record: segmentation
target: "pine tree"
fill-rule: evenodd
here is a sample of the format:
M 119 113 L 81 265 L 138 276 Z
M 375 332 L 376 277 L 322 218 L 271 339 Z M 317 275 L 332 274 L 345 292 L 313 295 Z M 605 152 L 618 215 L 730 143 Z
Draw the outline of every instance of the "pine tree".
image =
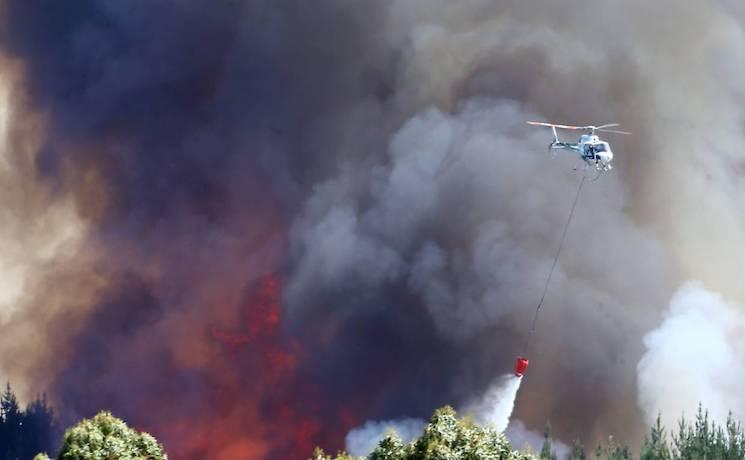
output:
M 610 435 L 607 448 L 599 444 L 595 451 L 595 457 L 599 460 L 604 458 L 608 460 L 629 460 L 633 458 L 633 456 L 628 446 L 621 446 L 617 444 L 613 437 Z
M 714 433 L 709 421 L 708 411 L 704 412 L 702 409 L 701 405 L 699 405 L 694 427 L 694 436 L 693 451 L 699 459 L 714 459 Z
M 23 420 L 22 413 L 15 395 L 12 391 L 10 383 L 6 383 L 6 389 L 0 397 L 0 413 L 3 423 L 3 433 L 4 441 L 0 448 L 0 458 L 10 460 L 15 460 L 23 458 L 22 445 L 22 438 Z
M 54 411 L 48 403 L 45 395 L 36 397 L 38 398 L 28 405 L 23 415 L 23 458 L 30 458 L 39 451 L 50 453 L 56 450 L 58 440 L 61 434 L 56 421 Z
M 671 453 L 666 438 L 665 431 L 661 423 L 661 417 L 659 414 L 654 425 L 651 429 L 649 435 L 645 437 L 641 450 L 640 460 L 671 460 Z
M 578 438 L 573 444 L 572 449 L 567 460 L 587 460 L 587 456 L 584 447 Z
M 678 433 L 672 436 L 673 442 L 673 459 L 678 460 L 686 458 L 685 454 L 687 450 L 686 446 L 689 445 L 689 440 L 692 436 L 688 427 L 685 417 L 681 417 L 678 423 Z
M 609 460 L 632 460 L 633 456 L 628 446 L 616 446 L 611 452 L 609 456 Z
M 673 438 L 672 460 L 691 460 L 695 459 L 718 460 L 740 459 L 745 458 L 745 436 L 740 425 L 733 420 L 731 413 L 728 417 L 724 427 L 718 426 L 709 420 L 708 413 L 699 406 L 695 421 L 689 424 L 683 419 L 679 422 L 678 433 Z
M 734 420 L 731 411 L 728 415 L 726 423 L 727 449 L 728 458 L 736 459 L 745 458 L 745 435 L 743 432 L 741 425 Z
M 557 460 L 557 457 L 555 453 L 552 449 L 552 429 L 551 425 L 549 421 L 547 421 L 544 430 L 544 441 L 541 450 L 539 454 L 539 458 L 543 460 Z
M 600 460 L 602 459 L 605 452 L 604 448 L 600 442 L 597 443 L 594 453 L 595 457 L 596 460 Z

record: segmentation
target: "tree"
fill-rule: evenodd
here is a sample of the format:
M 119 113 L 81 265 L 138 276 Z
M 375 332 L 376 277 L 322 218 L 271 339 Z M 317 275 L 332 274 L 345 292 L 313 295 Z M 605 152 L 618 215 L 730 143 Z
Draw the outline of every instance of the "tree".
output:
M 45 395 L 41 395 L 28 405 L 22 416 L 22 425 L 23 429 L 22 444 L 22 458 L 30 458 L 37 452 L 55 452 L 58 446 L 57 442 L 61 434 L 56 419 L 53 409 L 48 403 Z
M 649 435 L 645 436 L 640 453 L 640 460 L 671 460 L 671 454 L 669 446 L 667 442 L 665 431 L 661 423 L 661 415 L 658 415 L 655 424 L 651 429 Z
M 745 435 L 743 432 L 741 425 L 734 420 L 730 411 L 725 426 L 726 426 L 727 440 L 727 452 L 730 458 L 745 458 Z
M 552 449 L 552 429 L 551 425 L 549 421 L 547 421 L 544 430 L 544 440 L 539 454 L 539 458 L 543 460 L 556 460 L 557 458 L 556 453 Z
M 395 460 L 404 458 L 406 454 L 406 448 L 402 440 L 394 433 L 384 438 L 368 457 L 369 460 Z
M 596 447 L 594 452 L 596 460 L 600 460 L 602 459 L 605 452 L 603 447 L 601 443 L 598 443 Z
M 167 456 L 157 441 L 147 433 L 135 431 L 127 426 L 122 420 L 118 419 L 108 412 L 102 412 L 91 419 L 85 419 L 66 432 L 64 437 L 62 449 L 57 460 L 97 460 L 101 459 L 132 460 L 167 460 Z
M 572 450 L 569 455 L 568 460 L 587 460 L 587 456 L 584 447 L 580 441 L 581 440 L 575 440 L 572 447 Z
M 633 458 L 633 456 L 628 446 L 622 446 L 616 443 L 616 442 L 612 436 L 609 438 L 607 447 L 600 445 L 596 448 L 595 453 L 596 458 L 600 459 L 604 458 L 608 460 L 629 460 Z
M 356 460 L 351 456 L 350 456 L 343 452 L 338 453 L 336 457 L 332 457 L 324 452 L 323 450 L 317 447 L 314 451 L 313 455 L 310 460 Z
M 37 398 L 22 411 L 9 383 L 0 397 L 0 460 L 25 460 L 33 457 L 34 453 L 41 451 L 53 451 L 55 447 L 55 441 L 59 436 L 53 410 L 48 404 L 45 396 Z
M 23 418 L 22 413 L 15 395 L 11 388 L 10 383 L 6 383 L 6 388 L 0 397 L 0 415 L 2 418 L 2 437 L 0 445 L 0 458 L 4 459 L 13 460 L 24 458 L 22 450 Z
M 673 435 L 672 452 L 672 460 L 704 459 L 718 460 L 723 459 L 739 459 L 743 458 L 745 443 L 745 436 L 740 425 L 734 421 L 731 414 L 729 414 L 724 428 L 718 426 L 709 420 L 708 414 L 700 405 L 694 422 L 690 425 L 683 419 L 679 422 L 678 435 Z

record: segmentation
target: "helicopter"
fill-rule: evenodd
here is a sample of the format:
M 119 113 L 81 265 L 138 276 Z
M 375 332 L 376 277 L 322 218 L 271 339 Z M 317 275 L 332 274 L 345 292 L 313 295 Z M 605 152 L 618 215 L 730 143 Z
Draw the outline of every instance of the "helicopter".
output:
M 591 167 L 598 171 L 598 176 L 603 173 L 611 170 L 612 166 L 613 154 L 608 143 L 602 140 L 594 133 L 599 132 L 605 132 L 629 135 L 630 132 L 616 130 L 607 128 L 617 127 L 621 125 L 614 123 L 598 126 L 577 126 L 565 125 L 542 122 L 529 121 L 527 123 L 531 125 L 551 127 L 553 134 L 553 139 L 548 147 L 548 151 L 557 150 L 569 150 L 578 154 L 581 160 L 585 161 L 585 168 Z M 556 128 L 571 130 L 585 131 L 586 133 L 581 135 L 577 143 L 564 142 L 559 140 Z

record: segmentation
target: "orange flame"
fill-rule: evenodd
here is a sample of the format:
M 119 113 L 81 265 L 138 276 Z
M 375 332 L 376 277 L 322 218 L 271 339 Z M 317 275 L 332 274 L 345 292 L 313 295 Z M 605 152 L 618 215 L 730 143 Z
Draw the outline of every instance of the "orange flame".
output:
M 348 430 L 359 421 L 350 409 L 334 407 L 339 403 L 322 401 L 321 392 L 314 382 L 301 374 L 308 355 L 299 341 L 282 328 L 281 282 L 274 274 L 267 274 L 258 280 L 241 308 L 242 326 L 228 331 L 215 327 L 210 328 L 210 336 L 219 345 L 211 363 L 208 394 L 204 403 L 204 412 L 197 410 L 193 418 L 177 420 L 155 428 L 152 433 L 161 436 L 169 453 L 173 458 L 202 460 L 307 459 L 315 446 L 338 448 Z

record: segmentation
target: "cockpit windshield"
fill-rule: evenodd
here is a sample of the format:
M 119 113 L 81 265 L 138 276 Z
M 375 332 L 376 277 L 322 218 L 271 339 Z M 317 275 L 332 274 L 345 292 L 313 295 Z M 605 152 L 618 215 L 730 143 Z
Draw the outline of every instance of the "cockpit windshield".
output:
M 605 144 L 600 143 L 593 146 L 595 151 L 596 152 L 606 152 L 607 150 L 607 148 Z

